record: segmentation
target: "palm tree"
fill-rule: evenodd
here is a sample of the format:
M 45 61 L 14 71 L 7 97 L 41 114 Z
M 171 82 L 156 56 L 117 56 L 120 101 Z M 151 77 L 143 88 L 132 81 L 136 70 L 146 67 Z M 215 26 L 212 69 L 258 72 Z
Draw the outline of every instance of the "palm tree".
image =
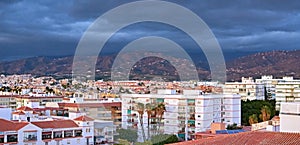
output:
M 146 139 L 143 125 L 143 117 L 145 110 L 145 105 L 144 104 L 139 102 L 139 103 L 136 104 L 136 111 L 138 112 L 139 116 L 139 121 L 141 126 L 142 132 L 143 141 L 145 141 L 145 137 Z
M 258 123 L 258 119 L 256 114 L 251 114 L 253 115 L 249 116 L 249 124 L 251 125 L 257 123 Z
M 165 104 L 164 103 L 160 103 L 155 107 L 157 108 L 155 108 L 158 120 L 158 124 L 159 122 L 157 131 L 159 134 L 160 130 L 161 122 L 163 115 L 165 111 Z
M 154 107 L 152 104 L 148 103 L 146 105 L 146 109 L 145 107 L 148 118 L 147 119 L 148 125 L 147 123 L 148 129 L 148 140 L 150 140 L 151 139 L 150 134 L 150 118 L 153 111 Z
M 261 120 L 266 121 L 270 119 L 271 111 L 269 107 L 267 106 L 263 106 L 261 109 L 261 114 L 259 116 Z

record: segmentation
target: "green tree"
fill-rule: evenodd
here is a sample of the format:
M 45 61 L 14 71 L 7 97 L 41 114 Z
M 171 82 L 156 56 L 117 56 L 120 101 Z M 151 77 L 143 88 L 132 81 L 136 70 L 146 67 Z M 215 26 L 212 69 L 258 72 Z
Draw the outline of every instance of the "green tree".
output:
M 150 141 L 146 141 L 144 142 L 138 142 L 134 144 L 136 145 L 152 145 L 152 142 Z
M 164 103 L 160 103 L 156 106 L 158 107 L 155 107 L 156 114 L 158 119 L 158 126 L 157 131 L 159 134 L 160 130 L 161 122 L 163 115 L 165 111 L 165 104 Z
M 149 103 L 147 103 L 146 106 L 145 110 L 146 109 L 147 116 L 148 116 L 147 120 L 147 124 L 148 130 L 147 132 L 148 138 L 149 141 L 151 137 L 150 130 L 150 123 L 151 115 L 154 109 L 154 108 L 153 104 Z
M 151 138 L 151 143 L 152 141 L 153 145 L 162 145 L 166 144 L 175 143 L 179 141 L 178 137 L 175 135 L 159 134 L 160 135 L 156 135 Z
M 114 144 L 117 145 L 130 145 L 132 144 L 128 141 L 123 139 L 118 139 L 118 144 Z
M 117 133 L 119 134 L 114 137 L 116 141 L 117 140 L 119 139 L 123 140 L 126 140 L 130 142 L 135 142 L 137 140 L 138 136 L 137 131 L 129 129 L 117 129 Z
M 226 129 L 229 130 L 234 130 L 241 129 L 243 128 L 239 126 L 238 127 L 236 123 L 232 124 L 231 125 L 229 124 Z
M 276 113 L 275 108 L 275 100 L 265 100 L 267 101 L 259 100 L 248 101 L 250 100 L 246 101 L 241 101 L 241 111 L 242 109 L 241 115 L 242 115 L 241 119 L 242 125 L 250 125 L 249 122 L 249 117 L 254 114 L 261 114 L 261 110 L 263 106 L 267 106 L 270 110 L 270 118 L 272 118 L 275 114 Z M 258 118 L 258 122 L 264 121 L 260 118 Z

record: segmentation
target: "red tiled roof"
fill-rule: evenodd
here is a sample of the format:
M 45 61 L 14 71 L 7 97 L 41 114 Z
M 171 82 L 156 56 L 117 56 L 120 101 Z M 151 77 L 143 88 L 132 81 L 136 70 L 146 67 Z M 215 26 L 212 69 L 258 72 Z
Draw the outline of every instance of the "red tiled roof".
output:
M 0 118 L 0 126 L 1 124 L 0 129 L 0 131 L 4 132 L 5 131 L 16 131 L 24 127 L 29 123 L 27 122 L 14 122 Z
M 16 98 L 27 99 L 45 99 L 60 98 L 65 98 L 62 96 L 27 96 L 29 95 L 25 96 L 23 96 L 19 95 L 21 96 L 16 96 Z
M 103 103 L 58 103 L 59 107 L 78 107 L 76 108 L 85 107 L 95 108 L 100 107 L 108 107 L 117 106 L 121 106 L 121 102 L 107 102 Z
M 78 117 L 72 120 L 79 121 L 93 121 L 94 119 L 84 115 L 79 117 Z
M 251 131 L 253 132 L 246 132 L 234 134 L 216 136 L 216 137 L 202 139 L 191 141 L 177 143 L 171 144 L 174 145 L 224 145 L 240 145 L 244 144 L 255 145 L 261 144 L 276 145 L 281 145 L 283 144 L 288 145 L 292 145 L 296 144 L 300 142 L 300 133 L 293 133 L 273 132 Z
M 10 97 L 14 98 L 18 96 L 19 95 L 0 95 L 0 98 L 10 98 Z
M 15 110 L 22 111 L 33 111 L 33 109 L 29 107 L 25 106 L 23 106 L 18 108 Z
M 11 114 L 24 115 L 26 114 L 22 111 L 16 111 Z
M 79 127 L 74 121 L 70 120 L 53 120 L 51 121 L 46 121 L 30 122 L 33 124 L 39 127 L 44 129 L 47 128 L 72 128 Z

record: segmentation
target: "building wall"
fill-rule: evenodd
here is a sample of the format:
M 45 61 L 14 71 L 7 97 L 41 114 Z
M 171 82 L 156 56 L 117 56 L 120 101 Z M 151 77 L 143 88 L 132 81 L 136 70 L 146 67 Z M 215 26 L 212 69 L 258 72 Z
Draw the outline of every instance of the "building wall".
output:
M 276 110 L 279 110 L 280 108 L 280 103 L 283 102 L 300 102 L 300 82 L 281 82 L 276 85 Z
M 12 109 L 10 108 L 1 108 L 0 106 L 0 118 L 2 118 L 7 120 L 11 120 L 12 118 L 12 114 L 11 116 L 12 112 Z
M 300 133 L 300 123 L 299 125 L 300 119 L 300 115 L 299 117 L 300 111 L 300 103 L 281 103 L 280 112 L 280 132 L 295 132 Z

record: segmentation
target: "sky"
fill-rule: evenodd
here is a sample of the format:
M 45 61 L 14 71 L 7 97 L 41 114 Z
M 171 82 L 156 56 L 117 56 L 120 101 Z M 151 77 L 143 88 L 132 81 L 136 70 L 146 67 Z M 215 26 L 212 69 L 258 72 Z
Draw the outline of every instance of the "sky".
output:
M 100 16 L 111 9 L 132 1 L 116 0 L 62 0 L 58 1 L 46 0 L 41 1 L 27 0 L 0 0 L 0 60 L 8 60 L 38 56 L 59 56 L 74 55 L 76 47 L 80 39 L 88 27 Z M 210 28 L 216 37 L 223 51 L 250 51 L 291 50 L 300 49 L 300 1 L 294 0 L 288 0 L 284 1 L 278 0 L 248 0 L 238 1 L 228 0 L 224 1 L 214 0 L 203 0 L 199 1 L 193 0 L 171 0 L 173 2 L 189 9 L 200 17 Z M 184 33 L 168 25 L 148 22 L 142 23 L 134 24 L 122 29 L 109 40 L 103 51 L 107 53 L 113 53 L 119 50 L 131 41 L 143 36 L 155 35 L 168 38 L 180 43 L 188 51 L 192 51 L 198 49 L 196 44 Z

